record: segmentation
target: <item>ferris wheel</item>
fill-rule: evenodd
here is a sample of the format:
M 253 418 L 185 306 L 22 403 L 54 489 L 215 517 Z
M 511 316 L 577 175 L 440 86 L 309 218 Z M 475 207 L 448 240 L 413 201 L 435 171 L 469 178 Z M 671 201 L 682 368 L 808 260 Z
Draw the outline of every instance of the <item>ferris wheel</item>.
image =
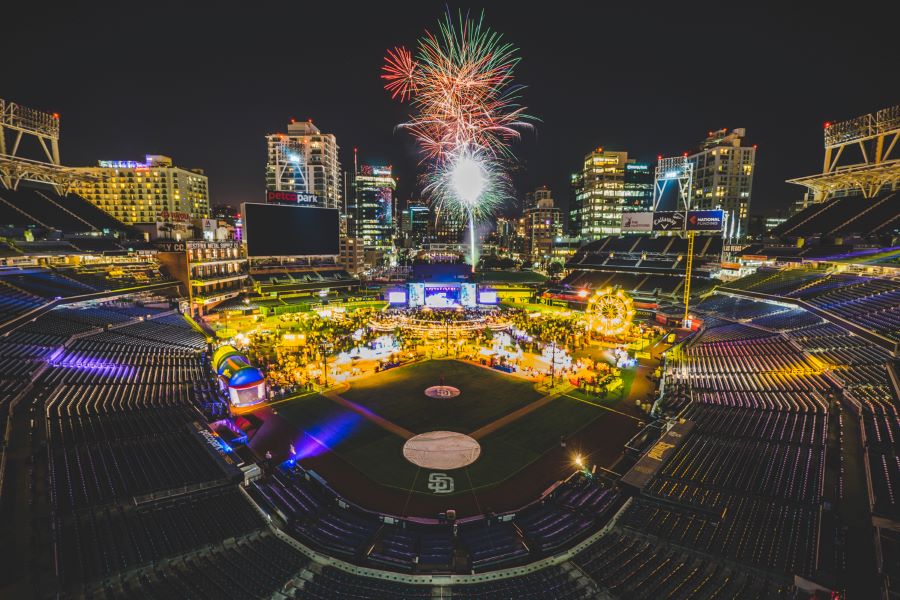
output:
M 606 288 L 597 291 L 590 297 L 586 311 L 590 329 L 606 336 L 616 336 L 626 332 L 630 327 L 635 313 L 631 297 L 623 291 Z

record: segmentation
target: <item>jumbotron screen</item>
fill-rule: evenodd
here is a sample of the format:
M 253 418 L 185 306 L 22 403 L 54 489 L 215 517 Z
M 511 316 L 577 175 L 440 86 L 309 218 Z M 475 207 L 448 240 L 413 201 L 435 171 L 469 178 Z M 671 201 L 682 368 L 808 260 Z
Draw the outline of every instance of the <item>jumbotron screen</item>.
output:
M 251 257 L 339 255 L 339 217 L 338 210 L 304 206 L 293 206 L 269 204 L 243 203 L 242 214 L 244 221 L 244 238 L 247 244 L 247 254 Z
M 451 308 L 460 306 L 460 285 L 425 285 L 424 296 L 425 306 L 436 308 Z
M 409 283 L 408 305 L 413 307 L 418 306 L 425 306 L 431 308 L 446 308 L 473 307 L 477 306 L 476 291 L 476 284 L 468 283 L 461 284 L 457 283 Z M 390 303 L 400 303 L 402 299 L 400 293 L 392 292 L 388 297 Z

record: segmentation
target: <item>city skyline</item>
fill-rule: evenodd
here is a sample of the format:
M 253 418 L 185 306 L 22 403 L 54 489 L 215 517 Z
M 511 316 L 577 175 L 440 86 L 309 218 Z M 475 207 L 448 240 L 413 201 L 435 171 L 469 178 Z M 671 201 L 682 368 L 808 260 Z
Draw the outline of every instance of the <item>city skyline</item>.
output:
M 62 164 L 90 167 L 99 159 L 139 159 L 146 154 L 163 154 L 207 172 L 212 204 L 234 204 L 263 197 L 266 134 L 283 130 L 288 118 L 310 119 L 336 136 L 343 170 L 350 170 L 354 147 L 365 162 L 394 165 L 400 202 L 419 195 L 417 157 L 412 142 L 393 128 L 408 112 L 385 96 L 377 74 L 382 54 L 399 40 L 413 38 L 445 11 L 436 2 L 395 12 L 362 10 L 345 16 L 326 8 L 304 8 L 304 17 L 322 26 L 305 28 L 292 43 L 289 36 L 268 37 L 275 12 L 242 12 L 242 44 L 233 44 L 213 26 L 198 34 L 193 28 L 205 19 L 227 23 L 227 15 L 210 15 L 188 6 L 174 22 L 149 13 L 136 20 L 98 4 L 86 10 L 63 8 L 41 22 L 44 33 L 73 40 L 68 52 L 55 54 L 56 77 L 38 76 L 49 58 L 40 47 L 26 54 L 5 79 L 4 97 L 62 115 Z M 570 174 L 577 170 L 583 156 L 597 146 L 626 152 L 644 162 L 696 149 L 710 129 L 744 127 L 750 144 L 759 144 L 751 214 L 771 213 L 799 199 L 804 190 L 783 180 L 820 172 L 823 121 L 847 119 L 892 104 L 898 86 L 875 75 L 891 61 L 888 53 L 865 53 L 850 30 L 840 53 L 827 53 L 821 32 L 829 22 L 815 23 L 798 9 L 774 24 L 753 10 L 724 12 L 715 20 L 698 8 L 676 11 L 664 18 L 648 9 L 584 8 L 575 13 L 545 11 L 540 18 L 497 4 L 486 9 L 486 22 L 502 30 L 506 39 L 522 48 L 519 75 L 527 103 L 542 120 L 514 149 L 522 164 L 513 175 L 518 198 L 539 185 L 549 185 L 561 209 L 568 210 Z M 90 65 L 111 85 L 109 94 L 95 94 L 78 86 L 78 65 Z M 854 85 L 833 87 L 821 95 L 810 82 L 851 69 L 855 68 Z M 297 78 L 283 77 L 285 63 L 267 58 L 297 51 Z M 14 47 L 36 33 L 27 23 L 1 42 Z M 330 47 L 316 53 L 318 69 L 305 69 L 302 47 Z M 102 37 L 74 36 L 90 23 L 104 23 Z M 682 47 L 687 67 L 673 60 L 671 48 Z M 167 32 L 167 44 L 157 45 L 155 34 Z

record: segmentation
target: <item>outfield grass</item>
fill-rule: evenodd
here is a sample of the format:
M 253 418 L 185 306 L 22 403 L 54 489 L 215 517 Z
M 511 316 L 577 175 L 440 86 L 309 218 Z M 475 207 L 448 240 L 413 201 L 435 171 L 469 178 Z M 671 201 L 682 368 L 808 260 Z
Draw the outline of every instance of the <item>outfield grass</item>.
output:
M 468 434 L 489 423 L 542 397 L 531 382 L 505 374 L 455 360 L 432 360 L 389 370 L 352 383 L 349 391 L 341 394 L 346 399 L 364 406 L 386 419 L 415 433 L 439 430 L 449 430 Z M 446 399 L 436 399 L 425 396 L 424 389 L 439 384 L 443 375 L 445 384 L 459 388 L 461 392 L 458 397 Z
M 388 432 L 355 413 L 318 394 L 311 394 L 279 404 L 273 407 L 282 418 L 339 454 L 343 454 L 387 436 L 396 437 Z

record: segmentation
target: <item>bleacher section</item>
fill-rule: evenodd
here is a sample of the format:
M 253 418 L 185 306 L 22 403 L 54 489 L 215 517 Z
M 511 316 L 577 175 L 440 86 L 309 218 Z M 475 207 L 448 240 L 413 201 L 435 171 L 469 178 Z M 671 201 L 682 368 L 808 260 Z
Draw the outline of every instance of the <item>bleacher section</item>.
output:
M 692 599 L 715 598 L 751 598 L 785 600 L 803 597 L 788 583 L 720 563 L 702 555 L 692 555 L 680 547 L 672 545 L 650 536 L 645 536 L 630 527 L 623 527 L 602 538 L 597 543 L 574 559 L 579 568 L 610 592 L 610 598 L 688 598 Z
M 56 299 L 69 298 L 106 291 L 133 287 L 144 284 L 164 282 L 170 280 L 152 263 L 139 263 L 131 266 L 117 266 L 106 269 L 102 267 L 86 266 L 63 268 L 0 268 L 0 326 Z
M 665 409 L 697 423 L 699 432 L 669 463 L 654 490 L 663 492 L 667 502 L 675 491 L 679 503 L 707 507 L 711 499 L 725 503 L 726 515 L 735 515 L 735 508 L 722 493 L 735 485 L 734 496 L 757 521 L 763 518 L 758 512 L 770 513 L 768 531 L 777 526 L 786 514 L 793 529 L 774 538 L 789 543 L 790 552 L 765 555 L 758 552 L 772 543 L 763 539 L 751 545 L 755 553 L 734 557 L 771 570 L 811 571 L 809 539 L 814 535 L 818 496 L 822 489 L 826 424 L 832 398 L 840 399 L 842 427 L 859 427 L 863 456 L 855 456 L 864 472 L 866 484 L 862 491 L 873 517 L 900 522 L 900 474 L 898 400 L 888 370 L 895 367 L 887 351 L 867 340 L 801 309 L 786 308 L 738 298 L 715 297 L 698 305 L 698 310 L 720 315 L 728 314 L 744 324 L 722 325 L 717 322 L 697 339 L 672 353 L 664 403 Z M 786 296 L 823 293 L 850 285 L 867 285 L 855 276 L 840 275 L 830 283 L 810 279 L 801 272 L 769 272 L 741 281 L 749 290 L 765 286 Z M 721 473 L 742 475 L 723 489 L 717 478 L 710 478 L 709 466 L 702 467 L 704 483 L 717 491 L 715 496 L 694 489 L 682 469 L 693 469 L 690 455 L 707 457 L 718 451 L 735 467 Z M 820 568 L 847 564 L 840 542 L 832 544 L 827 536 L 820 547 Z M 765 337 L 722 335 L 719 331 L 736 327 L 760 331 Z M 838 497 L 843 496 L 843 466 L 835 483 Z M 711 540 L 729 554 L 727 540 Z M 750 498 L 768 498 L 767 504 L 757 505 Z M 710 530 L 717 531 L 731 519 L 726 518 Z M 682 535 L 675 527 L 667 535 Z M 743 543 L 732 552 L 742 553 Z
M 567 265 L 570 272 L 559 285 L 551 288 L 551 292 L 564 295 L 586 289 L 596 289 L 606 287 L 618 287 L 639 296 L 675 296 L 683 289 L 686 266 L 687 241 L 675 237 L 622 236 L 604 238 L 587 244 L 581 247 Z M 691 284 L 694 291 L 700 292 L 709 288 L 711 283 L 704 265 L 720 262 L 723 241 L 716 237 L 699 237 L 695 245 L 694 268 Z
M 212 384 L 202 352 L 206 341 L 180 317 L 156 308 L 120 302 L 57 308 L 14 332 L 14 345 L 44 359 L 46 365 L 30 401 L 46 419 L 51 518 L 58 560 L 57 571 L 62 589 L 81 589 L 120 573 L 152 566 L 164 558 L 204 549 L 259 531 L 264 521 L 234 486 L 241 473 L 223 454 L 213 451 L 198 431 L 206 425 L 203 413 L 221 415 L 225 405 Z M 111 323 L 116 329 L 103 331 Z
M 266 599 L 279 592 L 290 598 L 291 589 L 283 589 L 284 583 L 309 562 L 302 554 L 266 531 L 257 531 L 230 541 L 213 545 L 208 549 L 164 561 L 141 571 L 115 584 L 108 584 L 92 591 L 91 597 L 103 600 L 155 600 L 171 598 L 191 598 L 212 600 L 225 599 L 233 600 Z M 303 595 L 295 597 L 309 598 L 313 596 Z
M 893 340 L 900 341 L 900 278 L 864 276 L 845 272 L 841 273 L 804 267 L 783 269 L 761 269 L 752 275 L 724 285 L 723 289 L 748 291 L 800 300 Z
M 34 228 L 48 230 L 57 230 L 69 235 L 106 233 L 120 233 L 130 238 L 139 237 L 137 231 L 115 219 L 86 200 L 75 194 L 61 196 L 49 188 L 35 188 L 23 186 L 16 190 L 0 189 L 0 227 L 9 226 L 15 228 Z
M 874 198 L 864 198 L 858 195 L 836 198 L 810 206 L 792 217 L 774 229 L 771 234 L 780 237 L 832 236 L 856 234 L 867 237 L 893 235 L 900 227 L 900 192 L 886 192 Z
M 348 288 L 359 284 L 358 280 L 342 269 L 310 269 L 306 270 L 284 270 L 283 272 L 273 273 L 269 270 L 251 270 L 251 280 L 257 294 L 261 296 L 288 296 L 294 294 L 327 288 Z
M 361 565 L 410 572 L 421 570 L 451 570 L 453 560 L 465 560 L 467 570 L 482 571 L 539 559 L 560 550 L 601 527 L 621 504 L 621 494 L 600 482 L 573 478 L 558 488 L 546 499 L 519 512 L 513 520 L 504 522 L 478 521 L 462 525 L 455 537 L 449 524 L 432 525 L 403 521 L 397 525 L 384 525 L 379 516 L 357 507 L 347 510 L 338 507 L 336 495 L 298 467 L 285 467 L 276 472 L 269 480 L 253 482 L 249 491 L 271 514 L 284 518 L 287 531 L 305 543 Z

